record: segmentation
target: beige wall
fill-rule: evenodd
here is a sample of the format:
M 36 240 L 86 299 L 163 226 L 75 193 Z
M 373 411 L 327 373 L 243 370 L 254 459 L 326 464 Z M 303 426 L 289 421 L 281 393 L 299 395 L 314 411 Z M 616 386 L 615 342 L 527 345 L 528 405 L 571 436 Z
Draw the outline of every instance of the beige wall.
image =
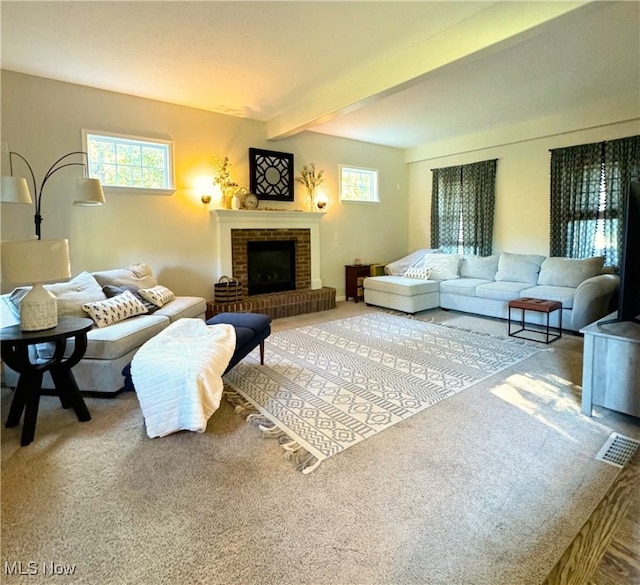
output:
M 195 187 L 201 176 L 212 176 L 212 155 L 229 156 L 233 179 L 242 184 L 249 184 L 248 147 L 294 153 L 296 172 L 308 161 L 325 170 L 330 201 L 321 225 L 321 277 L 325 286 L 336 287 L 338 297 L 344 296 L 344 266 L 357 257 L 370 262 L 388 262 L 406 253 L 408 246 L 406 219 L 409 213 L 407 172 L 403 151 L 308 132 L 287 140 L 267 142 L 263 123 L 5 71 L 1 74 L 1 142 L 30 160 L 39 183 L 48 167 L 61 155 L 82 148 L 81 129 L 173 139 L 177 190 L 173 197 L 129 194 L 107 194 L 108 202 L 100 208 L 73 207 L 73 176 L 79 176 L 77 167 L 64 170 L 52 177 L 43 194 L 43 238 L 70 238 L 72 273 L 119 267 L 135 262 L 147 261 L 162 282 L 180 294 L 191 294 L 212 298 L 212 284 L 221 275 L 215 274 L 215 226 Z M 380 169 L 380 204 L 339 204 L 337 179 L 339 163 Z M 2 239 L 20 239 L 33 236 L 33 208 L 3 203 L 0 207 Z M 304 197 L 302 186 L 296 184 L 295 203 L 265 202 L 267 206 L 287 209 L 302 208 Z M 8 174 L 8 156 L 2 151 L 2 173 Z M 13 170 L 26 176 L 27 170 L 19 161 Z
M 549 251 L 549 183 L 550 149 L 607 140 L 640 134 L 640 106 L 636 95 L 631 98 L 596 104 L 584 111 L 572 112 L 560 117 L 543 119 L 517 126 L 502 128 L 498 131 L 480 133 L 438 144 L 433 144 L 407 151 L 406 159 L 409 164 L 409 250 L 430 246 L 430 232 L 429 225 L 432 178 L 432 169 L 498 158 L 497 166 L 493 253 L 504 251 L 547 255 Z

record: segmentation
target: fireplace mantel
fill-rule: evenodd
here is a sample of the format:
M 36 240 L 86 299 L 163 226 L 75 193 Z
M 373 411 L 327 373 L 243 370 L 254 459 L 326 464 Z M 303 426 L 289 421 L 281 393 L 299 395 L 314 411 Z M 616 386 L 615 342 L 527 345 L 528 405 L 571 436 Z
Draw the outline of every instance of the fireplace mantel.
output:
M 285 227 L 294 227 L 299 228 L 318 223 L 327 212 L 280 211 L 254 210 L 240 210 L 212 209 L 210 212 L 215 219 L 216 223 L 220 224 L 231 223 L 240 225 L 233 227 L 245 228 L 249 229 L 274 224 L 287 223 L 287 226 L 275 225 L 276 228 Z
M 232 262 L 231 229 L 310 229 L 311 257 L 311 289 L 318 289 L 323 287 L 320 275 L 320 221 L 326 212 L 278 211 L 252 210 L 233 210 L 215 209 L 210 212 L 217 225 L 216 234 L 217 267 L 218 277 L 225 275 L 232 276 Z

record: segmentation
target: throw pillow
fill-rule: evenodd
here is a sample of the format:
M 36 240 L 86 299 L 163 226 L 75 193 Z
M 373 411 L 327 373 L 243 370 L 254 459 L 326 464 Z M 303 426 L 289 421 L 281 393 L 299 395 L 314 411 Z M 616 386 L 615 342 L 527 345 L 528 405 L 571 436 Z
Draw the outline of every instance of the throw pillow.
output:
M 441 252 L 437 249 L 419 249 L 408 255 L 386 265 L 384 269 L 386 275 L 401 276 L 409 268 L 415 266 L 422 266 L 422 261 L 426 254 L 431 254 Z
M 463 257 L 460 268 L 460 273 L 461 277 L 489 280 L 494 280 L 498 267 L 499 255 L 495 255 L 486 257 L 482 257 L 473 255 Z
M 126 291 L 121 294 L 107 300 L 83 304 L 82 308 L 93 320 L 98 327 L 104 327 L 137 315 L 144 314 L 148 312 L 145 306 L 130 291 Z
M 102 287 L 107 285 L 124 286 L 135 286 L 139 288 L 150 288 L 156 286 L 158 283 L 150 267 L 144 263 L 137 263 L 122 269 L 118 269 L 96 272 L 92 274 Z
M 432 254 L 428 254 L 424 256 L 423 267 L 431 269 L 431 273 L 430 278 L 433 280 L 447 280 L 459 278 L 459 268 L 461 256 L 453 254 L 447 254 L 436 253 Z
M 161 307 L 175 298 L 175 293 L 166 287 L 161 285 L 158 285 L 154 287 L 146 289 L 140 289 L 139 292 L 142 297 L 158 307 Z
M 541 266 L 538 282 L 539 285 L 571 287 L 576 288 L 585 280 L 594 276 L 601 274 L 604 266 L 604 257 L 600 256 L 584 259 L 575 259 L 560 257 L 550 257 L 544 260 Z
M 44 288 L 54 294 L 57 299 L 57 311 L 59 317 L 65 316 L 74 317 L 85 317 L 82 307 L 84 303 L 105 300 L 106 296 L 103 292 L 101 287 L 93 276 L 87 272 L 82 272 L 72 279 L 66 282 L 50 284 L 44 285 Z M 31 289 L 31 287 L 21 287 L 13 291 L 10 296 L 10 301 L 16 308 L 19 315 L 19 309 L 22 299 Z
M 420 279 L 429 280 L 432 271 L 431 268 L 419 267 L 411 267 L 403 273 L 403 277 Z
M 134 286 L 124 286 L 120 287 L 113 285 L 108 285 L 103 287 L 103 291 L 107 297 L 107 298 L 111 298 L 121 294 L 127 291 L 131 292 L 138 300 L 140 300 L 147 309 L 150 314 L 158 310 L 159 307 L 145 299 L 139 292 L 138 288 Z
M 495 281 L 520 282 L 534 285 L 537 284 L 540 267 L 545 258 L 544 256 L 501 253 L 498 263 L 498 271 L 495 276 Z

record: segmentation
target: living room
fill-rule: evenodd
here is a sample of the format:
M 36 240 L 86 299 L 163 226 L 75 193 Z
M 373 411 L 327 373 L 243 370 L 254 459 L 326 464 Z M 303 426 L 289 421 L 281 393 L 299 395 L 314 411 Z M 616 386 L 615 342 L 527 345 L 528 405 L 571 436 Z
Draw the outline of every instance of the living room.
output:
M 168 196 L 105 191 L 107 202 L 99 208 L 73 207 L 72 169 L 55 174 L 43 196 L 43 238 L 69 240 L 72 272 L 107 270 L 145 261 L 160 281 L 178 295 L 196 295 L 211 301 L 218 278 L 214 204 L 202 203 L 202 180 L 212 182 L 214 156 L 229 157 L 233 180 L 248 187 L 250 178 L 249 147 L 294 154 L 295 174 L 311 161 L 325 173 L 328 202 L 319 227 L 321 285 L 334 288 L 342 311 L 366 312 L 362 304 L 345 303 L 345 266 L 355 261 L 386 264 L 430 243 L 431 169 L 498 158 L 493 252 L 549 255 L 549 149 L 640 135 L 638 3 L 576 3 L 575 10 L 516 34 L 491 50 L 490 42 L 465 61 L 448 63 L 421 95 L 426 100 L 441 91 L 432 108 L 456 131 L 404 147 L 331 133 L 333 120 L 318 124 L 317 131 L 285 132 L 274 141 L 273 119 L 253 118 L 249 102 L 245 109 L 195 107 L 129 92 L 125 83 L 105 89 L 96 71 L 95 84 L 34 70 L 24 71 L 6 64 L 9 27 L 21 21 L 19 3 L 2 2 L 3 62 L 1 81 L 2 175 L 8 174 L 8 150 L 22 154 L 39 177 L 63 154 L 83 149 L 83 129 L 170 140 L 174 147 L 175 194 Z M 165 459 L 165 439 L 146 440 L 132 413 L 129 395 L 91 403 L 91 411 L 100 412 L 100 433 L 113 464 L 92 457 L 68 494 L 63 459 L 56 459 L 57 468 L 29 469 L 29 456 L 12 447 L 3 457 L 4 490 L 21 490 L 26 508 L 39 497 L 38 479 L 73 504 L 58 518 L 53 511 L 40 520 L 41 502 L 33 506 L 34 514 L 3 506 L 3 543 L 19 532 L 23 543 L 29 541 L 28 521 L 50 531 L 54 538 L 34 537 L 26 550 L 36 561 L 77 562 L 81 573 L 72 583 L 92 582 L 92 570 L 101 565 L 102 582 L 109 582 L 109 562 L 114 582 L 148 583 L 146 569 L 152 565 L 154 581 L 178 582 L 187 573 L 191 582 L 248 583 L 356 583 L 359 575 L 364 583 L 508 583 L 509 569 L 477 558 L 500 558 L 502 524 L 474 525 L 474 537 L 486 530 L 483 550 L 459 548 L 461 555 L 438 565 L 442 575 L 460 581 L 424 581 L 435 533 L 446 544 L 450 536 L 440 527 L 472 512 L 448 509 L 444 520 L 423 512 L 424 501 L 401 484 L 413 457 L 420 462 L 415 485 L 430 485 L 434 479 L 424 460 L 440 458 L 417 448 L 438 439 L 433 430 L 446 428 L 445 419 L 463 414 L 448 404 L 430 431 L 419 427 L 415 417 L 404 424 L 412 443 L 405 445 L 398 427 L 365 458 L 348 455 L 348 467 L 329 467 L 330 473 L 299 476 L 274 456 L 273 447 L 261 442 L 227 404 L 204 436 L 175 435 L 171 448 L 193 467 L 185 469 L 177 459 Z M 595 81 L 593 94 L 575 97 L 576 107 L 558 109 L 541 67 L 562 36 L 573 40 L 579 31 L 593 40 L 593 46 L 565 46 L 566 77 L 578 62 L 594 80 L 603 72 L 594 54 L 608 51 L 615 75 L 605 90 Z M 539 404 L 532 417 L 548 430 L 573 408 L 553 386 L 578 384 L 578 380 L 562 381 L 563 362 L 575 369 L 580 358 L 573 346 L 555 364 L 549 351 L 535 370 L 519 373 L 523 387 L 534 378 L 545 382 L 543 398 L 556 414 L 548 417 Z M 474 67 L 486 75 L 480 61 L 494 53 L 496 68 L 514 69 L 508 55 L 532 54 L 520 77 L 503 79 L 499 91 L 514 96 L 499 103 L 503 123 L 484 124 L 485 94 L 473 90 Z M 373 204 L 340 201 L 339 165 L 378 169 L 380 201 Z M 568 529 L 562 520 L 541 534 L 520 555 L 540 558 L 528 582 L 542 582 L 556 550 L 543 547 L 544 539 L 565 543 Z M 499 426 L 499 440 L 508 443 L 506 408 L 503 423 L 484 419 L 479 402 L 459 408 L 480 421 L 469 436 L 448 429 L 460 446 L 469 441 L 495 449 L 500 442 L 480 422 Z M 28 206 L 0 205 L 3 241 L 33 237 L 33 210 Z M 37 428 L 73 434 L 78 421 L 57 419 L 55 402 L 43 409 Z M 200 470 L 189 454 L 192 448 L 213 462 L 205 481 L 225 493 L 217 499 L 197 481 Z M 477 464 L 464 494 L 495 490 L 490 475 Z M 476 95 L 477 105 L 458 121 L 446 102 L 462 94 Z M 258 209 L 302 210 L 306 193 L 297 183 L 294 202 L 261 201 Z M 95 509 L 96 527 L 106 535 L 102 542 L 89 534 L 85 521 L 74 517 L 74 504 L 85 512 Z M 393 502 L 395 488 L 403 494 L 398 518 L 377 510 L 382 501 Z M 572 475 L 571 490 L 587 480 L 574 461 L 569 471 L 558 468 L 557 476 Z M 524 112 L 518 105 L 525 93 L 540 94 L 539 109 Z M 595 417 L 587 434 L 593 443 L 612 420 Z M 107 499 L 110 490 L 136 509 L 133 519 Z M 512 492 L 538 512 L 537 501 L 514 483 Z M 360 490 L 373 508 L 367 523 L 361 520 Z M 499 500 L 487 496 L 483 501 L 497 518 L 503 513 Z M 39 455 L 57 445 L 40 436 L 34 443 Z M 254 516 L 264 504 L 250 494 L 270 494 L 264 517 Z M 87 555 L 71 553 L 68 543 L 80 547 L 87 529 Z M 158 84 L 171 84 L 172 70 L 154 74 Z M 68 443 L 82 454 L 87 431 Z M 357 111 L 344 114 L 352 129 L 362 123 Z M 179 553 L 160 543 L 178 534 Z M 350 477 L 369 482 L 365 490 L 350 488 Z M 534 528 L 534 516 L 519 518 L 524 531 Z M 14 550 L 2 560 L 29 562 Z M 55 11 L 52 29 L 63 20 L 66 13 Z M 300 546 L 308 537 L 321 554 Z M 446 476 L 459 465 L 442 460 Z M 379 98 L 381 111 L 398 106 Z M 487 325 L 492 334 L 506 325 L 500 322 Z M 522 457 L 529 456 L 510 445 L 504 450 Z M 575 505 L 595 504 L 582 494 Z M 24 38 L 35 41 L 34 29 L 26 28 Z M 324 37 L 315 44 L 319 53 L 330 38 Z M 556 87 L 564 105 L 568 99 L 563 87 Z M 268 471 L 260 472 L 262 458 L 270 460 Z M 540 479 L 531 484 L 555 492 Z M 199 499 L 208 501 L 208 511 L 196 506 Z M 224 520 L 213 511 L 222 502 Z M 203 440 L 212 437 L 220 443 L 215 448 Z M 290 549 L 307 556 L 290 559 Z M 332 497 L 341 504 L 327 511 Z M 433 495 L 442 507 L 446 495 Z M 396 544 L 380 536 L 387 530 Z M 634 428 L 626 418 L 620 429 Z M 20 160 L 13 171 L 24 173 Z M 214 547 L 224 539 L 223 553 Z M 479 323 L 469 317 L 466 328 Z M 76 8 L 65 16 L 76 19 Z M 227 483 L 218 477 L 229 471 Z M 295 477 L 275 479 L 288 472 Z

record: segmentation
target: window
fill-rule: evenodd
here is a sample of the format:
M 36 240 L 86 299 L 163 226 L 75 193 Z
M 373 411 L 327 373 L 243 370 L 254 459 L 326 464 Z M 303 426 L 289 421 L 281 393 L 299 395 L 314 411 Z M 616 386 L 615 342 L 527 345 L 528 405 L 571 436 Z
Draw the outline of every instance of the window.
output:
M 341 201 L 356 202 L 379 202 L 378 193 L 378 170 L 340 165 L 340 197 Z
M 620 258 L 623 202 L 629 183 L 640 178 L 640 135 L 611 141 L 551 150 L 550 245 L 550 255 L 583 258 L 600 255 L 605 257 L 605 265 L 618 266 Z
M 442 168 L 433 170 L 431 217 L 431 246 L 439 249 L 446 253 L 461 254 L 474 254 L 488 257 L 492 252 L 493 229 L 495 198 L 495 181 L 497 165 L 496 159 L 471 164 Z
M 170 141 L 99 132 L 83 131 L 88 157 L 88 173 L 90 177 L 99 179 L 104 187 L 126 188 L 169 194 L 173 193 L 172 143 Z

